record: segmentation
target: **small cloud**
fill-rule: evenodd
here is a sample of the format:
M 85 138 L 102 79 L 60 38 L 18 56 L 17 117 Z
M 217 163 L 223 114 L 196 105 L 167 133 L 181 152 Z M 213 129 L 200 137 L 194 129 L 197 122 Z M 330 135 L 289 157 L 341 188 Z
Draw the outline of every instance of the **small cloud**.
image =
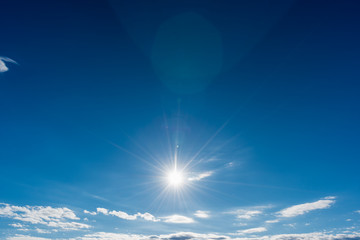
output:
M 258 233 L 265 232 L 268 230 L 264 227 L 258 227 L 256 228 L 252 228 L 244 230 L 242 230 L 236 231 L 240 234 L 247 234 Z
M 234 162 L 230 162 L 226 164 L 225 163 L 225 168 L 230 168 L 234 167 Z
M 262 211 L 258 210 L 245 210 L 241 211 L 239 210 L 237 214 L 237 218 L 240 219 L 251 219 L 253 217 L 262 213 Z
M 203 179 L 211 176 L 211 174 L 212 176 L 214 172 L 212 171 L 206 171 L 208 172 L 199 173 L 193 176 L 188 178 L 189 181 L 199 181 Z
M 36 228 L 36 230 L 35 228 L 36 232 L 44 234 L 50 233 L 52 232 L 47 230 Z
M 307 213 L 314 210 L 330 208 L 335 202 L 335 197 L 330 196 L 332 197 L 327 197 L 323 199 L 319 200 L 315 202 L 301 204 L 292 206 L 282 210 L 278 212 L 279 216 L 282 217 L 293 217 Z
M 223 213 L 237 215 L 235 216 L 239 219 L 245 220 L 249 220 L 259 215 L 263 214 L 265 209 L 273 207 L 270 205 L 264 206 L 255 206 L 244 208 L 235 209 L 235 210 L 229 212 L 225 212 Z
M 277 219 L 273 219 L 275 220 L 268 220 L 264 222 L 269 223 L 271 224 L 272 223 L 277 223 L 281 220 Z
M 97 208 L 97 211 L 95 212 L 91 212 L 87 210 L 84 210 L 84 213 L 92 215 L 96 215 L 100 213 L 104 214 L 105 215 L 110 215 L 115 216 L 122 219 L 129 220 L 134 220 L 138 219 L 138 217 L 143 219 L 147 221 L 151 221 L 155 222 L 160 221 L 160 220 L 156 218 L 151 214 L 146 212 L 147 213 L 139 213 L 131 215 L 125 212 L 121 211 L 114 211 L 116 210 L 109 211 L 108 209 L 102 208 Z
M 355 211 L 355 213 L 359 213 L 360 215 L 360 210 L 356 210 L 358 211 Z
M 291 224 L 283 224 L 283 226 L 288 227 L 295 228 L 296 224 L 297 223 L 293 223 Z
M 151 221 L 156 222 L 160 221 L 160 219 L 158 219 L 151 214 L 146 212 L 147 213 L 141 214 L 143 213 L 137 213 L 136 215 L 141 218 L 142 218 L 147 221 Z
M 238 226 L 243 227 L 248 225 L 248 223 L 233 223 L 234 226 Z
M 108 210 L 104 208 L 97 208 L 97 213 L 101 213 L 105 215 L 108 215 Z
M 170 215 L 172 216 L 163 217 L 164 220 L 165 218 L 164 222 L 171 223 L 178 223 L 183 224 L 194 223 L 194 220 L 191 218 L 185 216 L 179 215 Z
M 112 215 L 122 219 L 129 220 L 135 220 L 137 219 L 137 215 L 136 214 L 134 215 L 130 215 L 125 212 L 121 211 L 110 211 L 108 214 L 106 213 L 107 214 L 103 213 L 106 215 Z
M 95 215 L 98 213 L 96 212 L 91 212 L 87 210 L 82 211 L 86 214 Z
M 0 55 L 0 72 L 5 72 L 9 70 L 5 63 L 5 62 L 9 62 L 12 63 L 17 64 L 17 62 L 11 59 L 6 57 L 1 57 Z
M 8 225 L 16 228 L 22 228 L 25 226 L 19 223 L 13 223 L 15 224 L 10 224 Z
M 227 213 L 234 214 L 235 214 L 238 219 L 244 219 L 248 220 L 254 217 L 263 213 L 263 212 L 264 211 L 251 208 L 252 209 L 238 209 L 234 211 Z
M 195 212 L 194 215 L 199 218 L 208 218 L 210 217 L 209 212 L 210 211 L 203 211 L 199 210 Z

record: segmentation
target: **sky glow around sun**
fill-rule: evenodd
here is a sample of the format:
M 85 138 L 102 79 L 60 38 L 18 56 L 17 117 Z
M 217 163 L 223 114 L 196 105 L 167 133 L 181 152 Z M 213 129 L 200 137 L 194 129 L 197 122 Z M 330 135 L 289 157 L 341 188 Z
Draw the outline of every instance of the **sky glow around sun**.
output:
M 167 178 L 168 182 L 170 186 L 176 188 L 181 187 L 184 183 L 184 178 L 182 172 L 178 171 L 175 168 L 174 170 L 168 173 Z

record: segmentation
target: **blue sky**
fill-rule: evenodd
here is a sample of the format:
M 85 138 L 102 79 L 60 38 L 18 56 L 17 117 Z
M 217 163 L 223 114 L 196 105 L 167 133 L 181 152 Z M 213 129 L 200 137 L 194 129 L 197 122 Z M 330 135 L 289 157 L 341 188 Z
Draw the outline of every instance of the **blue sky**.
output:
M 169 239 L 174 240 L 239 239 L 360 239 L 360 192 L 359 157 L 360 113 L 359 80 L 360 4 L 355 1 L 152 1 L 40 1 L 11 0 L 1 3 L 0 12 L 0 183 L 0 240 L 120 240 Z

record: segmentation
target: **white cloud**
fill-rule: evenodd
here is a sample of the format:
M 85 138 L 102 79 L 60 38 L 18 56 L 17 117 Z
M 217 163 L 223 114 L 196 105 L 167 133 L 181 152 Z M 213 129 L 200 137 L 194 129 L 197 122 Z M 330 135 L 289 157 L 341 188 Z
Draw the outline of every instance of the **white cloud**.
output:
M 82 223 L 74 222 L 65 222 L 57 221 L 53 221 L 46 224 L 50 227 L 59 228 L 66 230 L 72 230 L 87 229 L 91 227 L 90 225 Z
M 40 224 L 55 228 L 59 228 L 65 230 L 71 230 L 86 229 L 92 227 L 89 225 L 76 222 L 69 220 L 80 220 L 73 211 L 67 208 L 55 208 L 48 206 L 16 206 L 8 204 L 0 204 L 0 205 L 4 206 L 0 208 L 0 217 L 5 217 L 33 224 Z
M 11 59 L 6 57 L 1 57 L 0 55 L 0 72 L 5 72 L 9 70 L 5 63 L 6 62 L 14 63 L 17 64 L 17 62 Z
M 9 237 L 5 240 L 52 240 L 48 238 L 36 237 L 21 235 L 16 235 L 12 237 Z
M 202 233 L 204 234 L 189 232 L 180 232 L 172 234 L 156 235 L 149 235 L 129 234 L 115 233 L 97 232 L 74 238 L 71 238 L 71 240 L 151 240 L 219 240 L 346 240 L 358 240 L 360 237 L 360 233 L 354 232 L 334 234 L 323 232 L 304 233 L 296 234 L 289 234 L 269 235 L 253 237 L 254 236 L 246 237 L 237 237 L 233 238 L 225 235 L 215 234 L 211 234 Z M 6 238 L 6 240 L 50 240 L 52 239 L 34 237 L 22 235 L 15 235 L 15 236 Z M 258 230 L 252 230 L 248 229 L 247 234 L 265 232 L 260 228 L 253 228 Z M 243 233 L 237 233 L 231 235 L 243 235 Z
M 115 216 L 122 219 L 129 220 L 136 220 L 137 218 L 137 214 L 131 215 L 127 214 L 126 212 L 120 211 L 111 211 L 107 214 Z
M 165 219 L 164 222 L 171 223 L 183 223 L 187 224 L 189 223 L 193 223 L 194 221 L 193 219 L 185 216 L 179 215 L 173 215 L 169 216 L 163 217 L 161 218 Z
M 25 227 L 25 226 L 19 223 L 16 223 L 12 224 L 8 224 L 11 226 L 17 228 L 21 228 Z
M 242 219 L 249 219 L 253 217 L 262 213 L 262 211 L 258 210 L 238 210 L 237 214 L 237 218 Z
M 87 210 L 82 211 L 86 214 L 95 215 L 98 213 L 96 212 L 91 212 Z
M 301 204 L 292 206 L 282 210 L 278 212 L 278 213 L 280 217 L 296 217 L 294 216 L 302 215 L 311 211 L 319 209 L 325 209 L 330 207 L 331 205 L 335 203 L 335 197 L 326 197 L 326 198 L 319 200 L 315 202 Z
M 97 213 L 101 213 L 105 215 L 108 215 L 108 210 L 104 208 L 97 208 Z
M 203 179 L 211 176 L 211 174 L 212 176 L 214 172 L 212 171 L 206 171 L 208 172 L 199 173 L 193 176 L 188 178 L 189 181 L 199 181 Z
M 208 218 L 210 217 L 209 212 L 210 211 L 203 211 L 199 210 L 195 212 L 194 215 L 199 218 Z
M 147 221 L 150 221 L 157 222 L 161 220 L 156 218 L 156 217 L 149 213 L 139 213 L 131 215 L 125 212 L 121 211 L 114 211 L 116 210 L 109 211 L 108 209 L 102 208 L 97 208 L 97 211 L 95 212 L 91 212 L 87 210 L 84 210 L 84 213 L 92 215 L 96 215 L 100 213 L 104 214 L 105 215 L 110 215 L 115 216 L 122 219 L 129 220 L 136 220 L 139 218 L 141 218 Z
M 358 211 L 355 211 L 355 213 L 359 213 L 360 215 L 360 210 L 356 210 Z
M 259 215 L 263 213 L 262 210 L 250 209 L 238 209 L 227 213 L 234 214 L 235 214 L 238 219 L 245 219 L 247 220 L 253 218 L 255 216 Z
M 225 212 L 223 213 L 236 215 L 237 218 L 243 220 L 249 220 L 255 217 L 264 213 L 264 209 L 270 208 L 273 207 L 269 205 L 267 206 L 254 206 L 245 208 L 241 208 L 233 210 L 229 212 Z
M 255 227 L 257 228 L 252 228 L 244 230 L 239 230 L 238 233 L 243 234 L 249 234 L 258 233 L 265 232 L 268 230 L 264 227 Z
M 97 232 L 99 233 L 88 234 L 82 237 L 75 238 L 74 240 L 150 240 L 148 239 L 155 240 L 231 240 L 231 238 L 227 236 L 223 235 L 213 234 L 203 234 L 188 232 L 182 232 L 171 234 L 157 235 L 145 236 L 147 235 L 127 234 L 115 233 Z
M 141 214 L 142 213 L 137 213 L 137 217 L 138 215 L 141 219 L 142 218 L 147 221 L 150 221 L 157 222 L 161 220 L 156 218 L 151 214 L 146 212 L 147 213 Z
M 360 237 L 360 233 L 356 233 L 356 232 L 348 234 L 330 234 L 323 232 L 315 232 L 311 233 L 293 234 L 283 234 L 266 236 L 258 237 L 238 238 L 233 239 L 236 240 L 352 240 L 350 239 L 358 240 Z
M 270 220 L 264 221 L 267 223 L 278 223 L 279 221 L 279 219 L 273 219 L 275 220 Z
M 35 230 L 39 233 L 46 234 L 46 233 L 50 233 L 52 232 L 47 230 L 36 228 Z

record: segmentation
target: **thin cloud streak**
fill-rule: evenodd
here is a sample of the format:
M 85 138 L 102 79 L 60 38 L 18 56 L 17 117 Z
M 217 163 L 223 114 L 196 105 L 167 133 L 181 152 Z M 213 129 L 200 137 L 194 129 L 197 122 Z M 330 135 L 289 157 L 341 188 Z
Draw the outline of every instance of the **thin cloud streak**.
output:
M 5 62 L 9 62 L 11 63 L 18 64 L 17 62 L 7 57 L 4 57 L 0 56 L 0 72 L 6 72 L 10 69 L 6 66 Z
M 199 181 L 205 178 L 212 176 L 214 172 L 212 171 L 208 171 L 206 172 L 200 173 L 194 176 L 188 178 L 189 181 Z
M 309 212 L 312 211 L 320 209 L 325 209 L 329 208 L 336 202 L 335 197 L 330 196 L 320 200 L 313 202 L 296 205 L 286 208 L 278 212 L 279 217 L 284 217 L 286 218 L 299 216 Z
M 164 220 L 164 222 L 169 223 L 176 223 L 185 224 L 194 223 L 194 220 L 191 218 L 185 216 L 179 215 L 170 215 L 172 216 L 162 217 Z

